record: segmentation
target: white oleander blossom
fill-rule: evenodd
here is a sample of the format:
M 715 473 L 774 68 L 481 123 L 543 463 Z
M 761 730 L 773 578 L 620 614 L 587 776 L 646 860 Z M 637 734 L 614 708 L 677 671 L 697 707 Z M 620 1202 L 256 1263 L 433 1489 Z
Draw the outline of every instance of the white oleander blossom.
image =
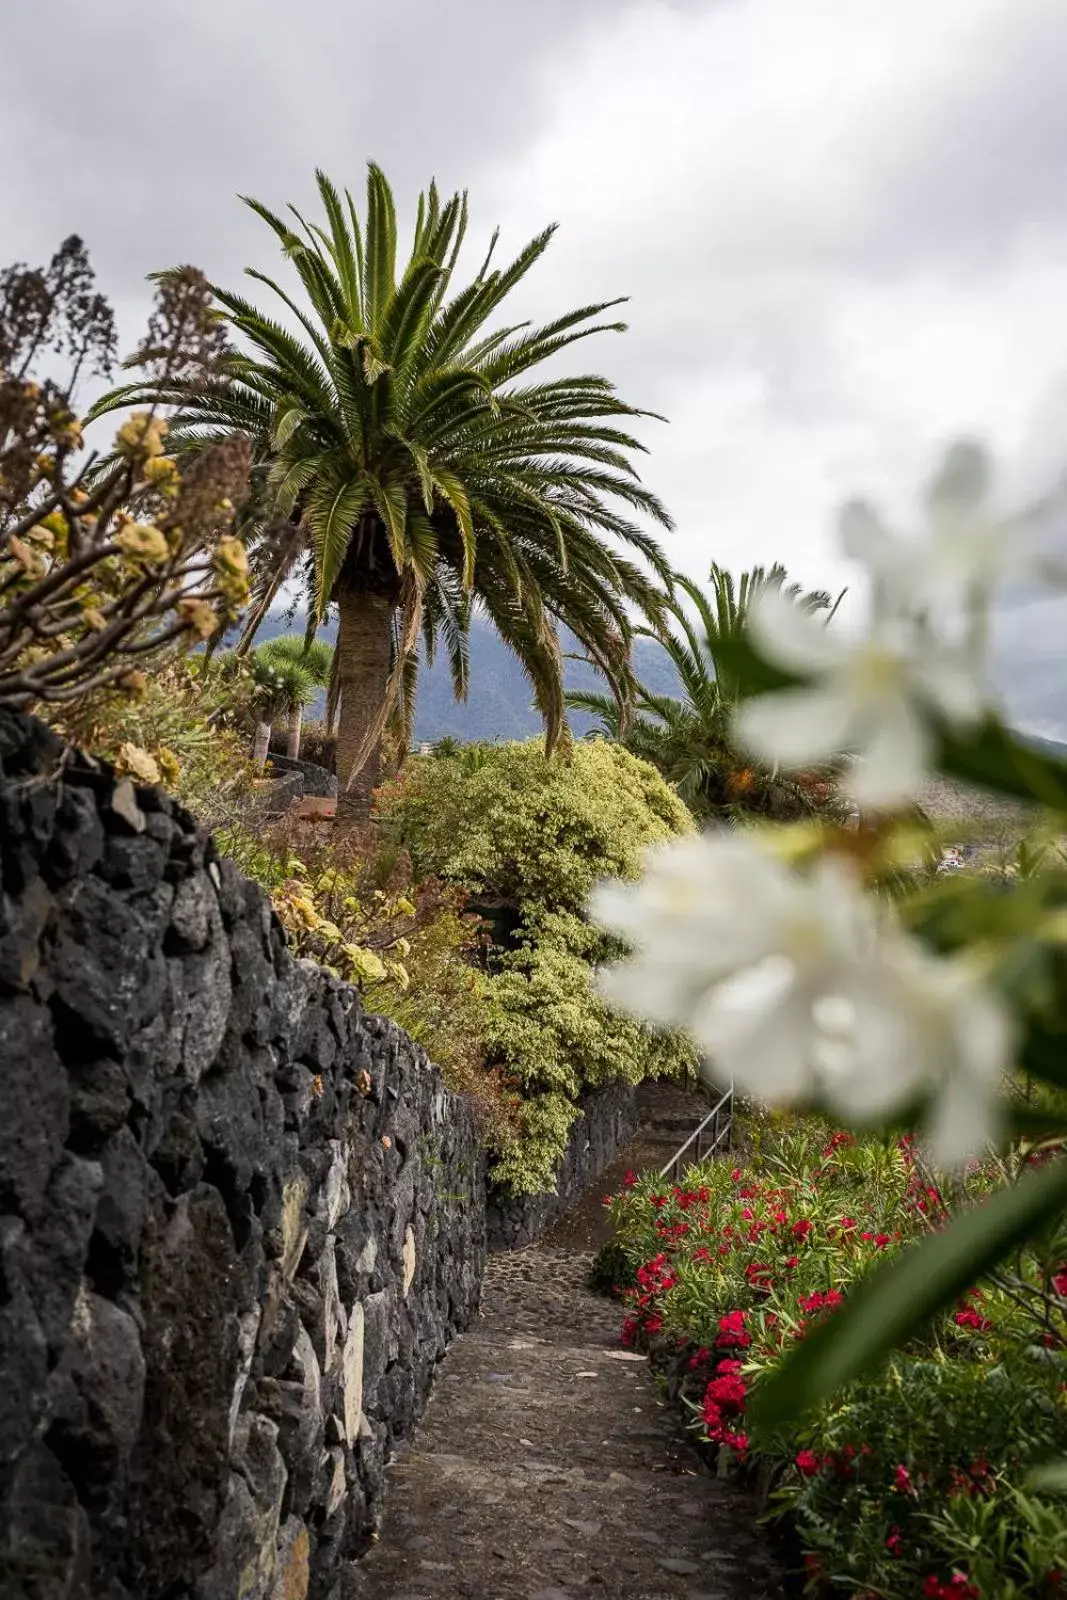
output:
M 760 760 L 794 769 L 847 754 L 856 757 L 849 784 L 860 806 L 895 808 L 917 799 L 923 791 L 934 750 L 933 722 L 965 728 L 993 706 L 986 661 L 992 603 L 1000 586 L 1014 582 L 1067 583 L 1067 561 L 1047 544 L 1050 532 L 1062 548 L 1067 499 L 1062 493 L 1025 512 L 1008 516 L 993 505 L 991 462 L 981 446 L 965 441 L 950 447 L 925 491 L 926 524 L 915 538 L 904 538 L 889 530 L 871 507 L 857 500 L 843 508 L 838 531 L 842 552 L 867 569 L 870 609 L 865 633 L 852 640 L 804 612 L 779 592 L 765 592 L 752 603 L 749 629 L 765 659 L 809 681 L 806 687 L 763 696 L 742 707 L 737 720 L 738 739 Z
M 653 1023 L 685 1028 L 708 1055 L 717 1076 L 770 1103 L 787 1104 L 819 1099 L 844 1117 L 873 1122 L 924 1097 L 930 1102 L 930 1137 L 935 1158 L 950 1165 L 981 1146 L 995 1129 L 998 1082 L 1009 1064 L 1011 1033 L 1007 1012 L 960 963 L 935 957 L 904 935 L 863 889 L 846 862 L 824 857 L 802 872 L 769 855 L 752 837 L 726 832 L 675 841 L 652 852 L 642 881 L 600 885 L 591 903 L 593 918 L 632 946 L 632 958 L 600 971 L 599 988 L 608 1001 Z
M 1046 505 L 1009 513 L 994 505 L 992 461 L 978 443 L 963 440 L 948 448 L 924 493 L 926 524 L 916 537 L 903 537 L 887 528 L 873 508 L 859 499 L 844 506 L 838 526 L 841 551 L 868 569 L 878 608 L 898 614 L 927 616 L 942 631 L 979 622 L 980 642 L 984 644 L 985 613 L 997 589 L 1009 583 L 1035 581 L 1062 585 L 1064 578 L 1063 554 L 1048 548 L 1048 534 L 1064 510 L 1061 494 Z
M 849 752 L 855 755 L 848 786 L 860 806 L 896 807 L 919 797 L 928 775 L 933 743 L 929 729 L 931 713 L 955 725 L 979 718 L 988 700 L 968 654 L 960 647 L 945 644 L 915 619 L 899 616 L 880 617 L 866 635 L 853 639 L 829 629 L 781 594 L 768 592 L 754 600 L 749 624 L 756 647 L 766 659 L 788 671 L 810 678 L 810 685 L 763 695 L 744 704 L 737 715 L 737 734 L 741 743 L 761 760 L 795 769 Z

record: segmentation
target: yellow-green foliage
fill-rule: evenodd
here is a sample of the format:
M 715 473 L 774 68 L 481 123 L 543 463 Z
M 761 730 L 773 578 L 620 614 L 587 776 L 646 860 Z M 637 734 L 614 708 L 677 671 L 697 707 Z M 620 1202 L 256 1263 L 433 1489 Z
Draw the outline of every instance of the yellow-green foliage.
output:
M 489 1060 L 499 1064 L 525 1100 L 523 1137 L 506 1144 L 493 1170 L 497 1181 L 519 1193 L 550 1189 L 582 1092 L 604 1084 L 677 1072 L 694 1064 L 694 1051 L 686 1039 L 649 1030 L 603 1006 L 593 986 L 594 967 L 618 949 L 583 918 L 589 892 L 602 877 L 635 877 L 648 847 L 693 827 L 689 812 L 656 771 L 619 746 L 599 741 L 579 744 L 562 756 L 547 758 L 540 743 L 466 747 L 453 755 L 414 760 L 380 803 L 381 826 L 411 852 L 417 871 L 462 884 L 478 899 L 509 907 L 516 930 L 485 981 L 492 1017 Z
M 582 914 L 592 886 L 604 876 L 635 877 L 646 847 L 694 827 L 688 810 L 655 769 L 619 746 L 601 740 L 578 743 L 565 755 L 547 758 L 540 742 L 467 746 L 453 755 L 412 760 L 397 785 L 382 798 L 381 815 L 384 825 L 398 833 L 421 869 L 516 902 L 525 912 L 569 910 Z

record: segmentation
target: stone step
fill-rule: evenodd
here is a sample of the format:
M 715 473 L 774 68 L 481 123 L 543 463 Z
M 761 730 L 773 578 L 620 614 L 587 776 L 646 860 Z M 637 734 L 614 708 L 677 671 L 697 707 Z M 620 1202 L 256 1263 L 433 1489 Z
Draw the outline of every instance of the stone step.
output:
M 537 1600 L 578 1600 L 595 1595 L 604 1600 L 780 1600 L 776 1576 L 757 1531 L 736 1526 L 739 1513 L 751 1521 L 751 1506 L 739 1504 L 737 1492 L 696 1466 L 596 1470 L 531 1457 L 521 1462 L 456 1455 L 429 1456 L 417 1449 L 390 1469 L 390 1505 L 381 1540 L 354 1570 L 347 1600 Z M 720 1537 L 724 1519 L 731 1527 L 728 1541 Z

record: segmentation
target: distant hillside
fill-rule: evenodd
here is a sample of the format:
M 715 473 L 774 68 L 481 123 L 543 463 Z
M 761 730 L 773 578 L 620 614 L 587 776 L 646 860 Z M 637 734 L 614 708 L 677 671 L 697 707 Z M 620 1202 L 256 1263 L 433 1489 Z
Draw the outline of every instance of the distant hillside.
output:
M 447 662 L 440 655 L 431 668 L 423 667 L 420 676 L 414 735 L 416 743 L 450 736 L 464 741 L 525 739 L 537 736 L 542 727 L 529 686 L 515 658 L 487 623 L 475 622 L 470 639 L 470 695 L 464 704 L 454 702 Z M 671 661 L 658 643 L 641 638 L 635 642 L 635 662 L 640 679 L 655 693 L 677 694 L 678 679 Z M 946 818 L 971 814 L 974 806 L 963 786 L 939 779 L 927 798 L 932 813 Z M 603 687 L 603 681 L 587 663 L 567 660 L 565 677 L 569 688 Z M 301 617 L 290 624 L 272 616 L 259 634 L 262 640 L 303 628 Z M 1027 738 L 1033 746 L 1067 761 L 1067 744 L 1034 735 Z M 989 801 L 989 809 L 1006 819 L 1019 810 L 1009 802 Z M 589 730 L 591 718 L 576 714 L 571 723 L 579 735 Z M 337 630 L 332 626 L 323 629 L 323 636 L 333 642 Z M 578 649 L 573 640 L 568 648 Z
M 420 673 L 414 736 L 417 743 L 449 736 L 462 740 L 518 740 L 537 736 L 543 727 L 533 702 L 532 692 L 516 659 L 488 624 L 477 622 L 472 626 L 470 644 L 470 695 L 462 705 L 454 700 L 447 660 L 439 655 L 431 668 L 424 665 Z M 677 693 L 677 678 L 668 656 L 654 640 L 636 640 L 635 657 L 639 676 L 655 693 Z M 587 663 L 567 660 L 565 675 L 568 688 L 603 688 L 603 680 Z M 261 641 L 303 628 L 299 617 L 292 625 L 272 616 L 259 634 Z M 591 719 L 576 714 L 571 720 L 576 734 L 584 733 L 591 725 Z M 322 629 L 322 636 L 334 643 L 336 631 L 333 626 Z M 577 650 L 575 641 L 563 647 Z

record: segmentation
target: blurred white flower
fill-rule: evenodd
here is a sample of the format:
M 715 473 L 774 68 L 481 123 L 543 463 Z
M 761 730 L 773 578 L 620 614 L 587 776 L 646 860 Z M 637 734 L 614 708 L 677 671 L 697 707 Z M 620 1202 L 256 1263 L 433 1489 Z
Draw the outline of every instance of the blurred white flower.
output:
M 1014 1028 L 1010 1011 L 961 958 L 937 958 L 915 941 L 893 932 L 880 939 L 878 981 L 849 997 L 833 1020 L 825 1015 L 818 1047 L 823 1090 L 828 1101 L 846 1119 L 863 1123 L 903 1109 L 923 1096 L 928 1103 L 925 1132 L 933 1159 L 944 1169 L 957 1167 L 996 1137 L 1000 1126 L 1000 1085 L 1011 1066 Z
M 742 705 L 737 718 L 737 737 L 759 759 L 794 769 L 852 751 L 856 758 L 849 777 L 849 788 L 860 806 L 897 806 L 918 797 L 926 779 L 932 746 L 927 720 L 932 712 L 955 724 L 979 717 L 987 699 L 964 650 L 945 645 L 913 619 L 889 616 L 876 622 L 866 637 L 850 638 L 803 612 L 783 594 L 767 592 L 753 602 L 749 625 L 756 647 L 770 662 L 813 679 L 811 686 L 764 695 Z
M 877 955 L 874 910 L 846 865 L 826 858 L 805 875 L 793 871 L 744 835 L 725 833 L 672 842 L 651 854 L 644 879 L 635 884 L 605 883 L 594 894 L 590 908 L 595 919 L 634 947 L 634 958 L 599 973 L 600 990 L 608 1000 L 653 1022 L 687 1028 L 727 1076 L 752 1093 L 771 1100 L 796 1100 L 816 1090 L 820 1002 L 828 995 L 861 995 Z
M 633 957 L 599 973 L 599 989 L 610 1002 L 653 1023 L 686 1028 L 708 1055 L 718 1075 L 767 1102 L 786 1103 L 819 1098 L 844 1117 L 871 1121 L 902 1109 L 923 1095 L 932 1102 L 930 1138 L 936 1158 L 950 1165 L 981 1146 L 995 1129 L 997 1085 L 1009 1062 L 1011 1031 L 1008 1012 L 959 962 L 937 958 L 906 937 L 868 895 L 845 863 L 824 857 L 803 873 L 770 856 L 752 836 L 726 833 L 678 840 L 651 853 L 644 878 L 636 884 L 605 883 L 590 903 L 593 918 L 632 945 Z

